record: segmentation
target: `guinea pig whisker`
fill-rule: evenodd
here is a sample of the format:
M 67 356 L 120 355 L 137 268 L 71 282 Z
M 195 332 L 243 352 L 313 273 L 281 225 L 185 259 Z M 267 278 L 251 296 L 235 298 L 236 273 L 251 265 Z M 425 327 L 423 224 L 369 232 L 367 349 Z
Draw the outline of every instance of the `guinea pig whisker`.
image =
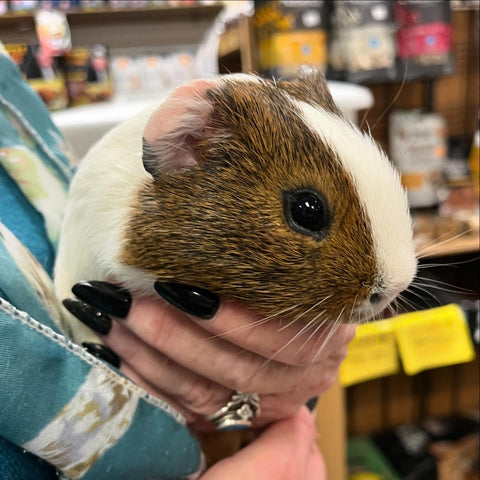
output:
M 317 322 L 326 312 L 326 310 L 324 310 L 318 314 L 309 324 L 310 324 L 315 327 L 312 332 L 305 341 L 298 349 L 294 358 L 297 358 L 302 351 L 306 346 L 315 336 L 322 327 L 328 320 L 328 317 L 324 319 L 318 323 Z M 315 344 L 319 341 L 319 337 L 315 340 Z
M 316 353 L 314 358 L 313 363 L 317 360 L 319 356 L 335 332 L 337 331 L 341 324 L 341 318 L 345 310 L 345 306 L 343 306 L 343 307 L 335 320 L 331 325 L 330 330 L 326 329 L 327 334 L 322 344 Z
M 352 304 L 352 306 L 350 312 L 349 319 L 348 323 L 353 323 L 352 318 L 353 320 L 354 310 L 356 306 L 359 293 L 358 291 L 357 293 Z
M 472 293 L 474 292 L 470 289 L 466 289 L 440 280 L 426 277 L 420 277 L 418 276 L 415 278 L 422 281 L 433 282 L 432 288 L 435 288 L 437 284 L 444 287 L 451 287 L 452 289 L 456 289 L 455 292 L 458 293 Z
M 259 369 L 262 369 L 272 361 L 283 351 L 290 345 L 304 334 L 310 329 L 313 328 L 312 323 L 307 323 L 289 340 L 278 350 L 272 355 L 265 360 L 260 366 Z
M 398 299 L 403 301 L 406 306 L 410 308 L 410 310 L 416 311 L 420 308 L 412 301 L 408 301 L 407 299 L 400 295 Z M 419 299 L 420 301 L 424 301 L 424 297 L 416 292 L 411 288 L 407 288 L 405 291 Z M 405 312 L 409 311 L 404 306 L 404 312 Z
M 467 234 L 473 230 L 474 229 L 470 228 L 467 230 L 459 233 L 455 236 L 452 237 L 452 235 L 455 231 L 455 226 L 437 237 L 433 239 L 429 242 L 421 246 L 420 251 L 424 249 L 425 248 L 429 248 L 433 246 L 437 246 L 437 242 L 444 240 L 445 242 L 462 236 L 463 235 Z
M 395 103 L 396 101 L 399 97 L 405 86 L 406 82 L 407 75 L 405 70 L 402 81 L 399 87 L 398 91 L 392 100 L 389 104 L 384 110 L 383 112 L 377 119 L 372 126 L 372 131 L 380 121 L 389 111 Z
M 408 291 L 412 292 L 413 287 L 414 288 L 425 294 L 429 295 L 434 301 L 438 303 L 438 305 L 441 305 L 441 303 L 437 297 L 430 291 L 428 289 L 424 288 L 416 283 L 417 282 L 412 282 L 412 283 L 410 286 Z
M 321 340 L 323 335 L 317 336 L 318 333 L 325 323 L 327 323 L 330 317 L 327 317 L 323 320 L 317 325 L 316 324 L 314 330 L 302 347 L 303 348 L 306 346 L 307 342 L 316 336 L 315 343 L 313 347 L 312 347 L 316 352 L 313 358 L 308 366 L 305 370 L 301 377 L 300 381 L 309 373 L 314 366 L 316 361 L 318 357 L 318 350 L 323 347 L 324 343 L 317 349 L 317 345 Z
M 397 300 L 395 299 L 393 302 L 388 305 L 387 305 L 386 309 L 389 315 L 392 317 L 396 316 L 397 309 L 396 308 L 397 304 Z M 393 305 L 395 302 L 395 306 Z
M 251 329 L 269 322 L 272 319 L 301 306 L 301 304 L 297 304 L 284 309 L 279 312 L 269 315 L 246 325 L 241 326 L 212 336 L 206 340 L 213 340 L 223 338 L 231 334 Z
M 428 283 L 415 282 L 415 286 L 419 287 L 417 286 L 425 287 L 433 289 L 450 293 L 455 293 L 459 294 L 464 293 L 474 293 L 471 291 L 459 288 L 448 288 L 445 286 L 441 285 L 437 285 L 434 283 Z M 429 282 L 432 280 L 428 279 Z
M 279 328 L 278 331 L 281 331 L 288 328 L 309 312 L 314 309 L 327 300 L 333 296 L 329 295 L 321 300 L 305 311 L 300 314 L 291 321 L 285 325 Z
M 398 303 L 399 309 L 397 315 L 411 312 L 418 311 L 421 307 L 413 301 L 408 299 L 401 294 L 398 298 Z M 424 297 L 409 289 L 404 290 L 409 293 L 414 295 L 422 301 L 424 301 Z
M 367 120 L 367 117 L 371 110 L 371 107 L 365 111 L 359 124 L 359 128 L 362 129 L 363 129 L 364 125 L 365 124 L 368 130 L 369 135 L 371 136 L 371 131 L 370 126 Z
M 421 247 L 417 252 L 417 259 L 421 259 L 429 255 L 429 251 L 433 248 L 437 248 L 461 237 L 467 235 L 473 231 L 473 227 L 468 229 L 452 237 L 449 237 L 442 241 L 437 241 L 449 234 L 447 233 L 438 238 L 433 241 L 421 246 Z
M 438 263 L 422 264 L 418 265 L 418 270 L 434 268 L 443 268 L 441 267 L 448 268 L 446 267 L 453 268 L 457 268 L 457 266 L 475 262 L 479 260 L 480 258 L 480 257 L 475 257 L 470 259 L 462 261 L 447 263 Z

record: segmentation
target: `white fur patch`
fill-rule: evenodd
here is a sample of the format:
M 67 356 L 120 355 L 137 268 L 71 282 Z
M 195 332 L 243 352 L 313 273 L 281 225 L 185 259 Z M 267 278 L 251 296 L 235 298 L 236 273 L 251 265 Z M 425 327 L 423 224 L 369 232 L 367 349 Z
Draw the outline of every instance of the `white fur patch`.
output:
M 81 280 L 107 280 L 116 278 L 116 269 L 123 239 L 123 232 L 132 202 L 141 183 L 150 181 L 150 176 L 142 166 L 142 136 L 145 125 L 158 103 L 137 116 L 113 129 L 95 145 L 86 156 L 73 180 L 70 190 L 59 247 L 55 269 L 55 288 L 59 301 L 70 297 L 73 284 Z M 68 322 L 71 330 L 66 333 L 76 342 L 87 341 L 99 342 L 98 337 L 88 328 L 76 320 L 64 308 L 62 315 Z
M 306 122 L 337 155 L 344 168 L 354 181 L 359 197 L 371 226 L 377 260 L 379 267 L 377 282 L 382 282 L 385 288 L 383 292 L 391 298 L 407 287 L 413 278 L 416 268 L 416 262 L 412 237 L 412 222 L 409 214 L 407 198 L 400 181 L 398 173 L 385 155 L 371 138 L 347 121 L 326 111 L 315 108 L 306 103 L 292 100 L 301 111 Z

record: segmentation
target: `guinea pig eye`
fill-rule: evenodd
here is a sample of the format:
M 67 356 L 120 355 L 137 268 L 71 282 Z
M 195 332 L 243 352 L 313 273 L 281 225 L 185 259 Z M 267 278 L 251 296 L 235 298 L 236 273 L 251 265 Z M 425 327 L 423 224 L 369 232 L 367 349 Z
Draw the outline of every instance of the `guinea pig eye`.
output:
M 330 215 L 327 203 L 324 198 L 320 193 L 310 190 L 298 190 L 284 193 L 284 211 L 286 219 L 291 228 L 303 234 L 309 235 L 319 239 L 323 238 L 330 223 Z

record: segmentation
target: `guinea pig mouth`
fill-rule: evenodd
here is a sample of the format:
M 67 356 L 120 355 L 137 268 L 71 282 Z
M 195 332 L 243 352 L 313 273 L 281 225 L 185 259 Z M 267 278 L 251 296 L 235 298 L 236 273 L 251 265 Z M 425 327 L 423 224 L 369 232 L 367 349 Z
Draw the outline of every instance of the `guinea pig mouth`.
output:
M 397 294 L 387 294 L 379 292 L 374 292 L 363 302 L 358 307 L 352 316 L 352 323 L 365 323 L 385 318 L 389 318 L 394 315 L 394 309 L 391 304 L 397 298 Z

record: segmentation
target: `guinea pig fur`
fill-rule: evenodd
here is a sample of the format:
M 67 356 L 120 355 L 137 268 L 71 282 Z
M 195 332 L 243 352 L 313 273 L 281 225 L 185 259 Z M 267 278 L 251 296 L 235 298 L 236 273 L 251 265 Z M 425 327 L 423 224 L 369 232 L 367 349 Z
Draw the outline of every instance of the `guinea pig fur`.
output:
M 241 302 L 259 313 L 304 322 L 365 321 L 382 311 L 413 280 L 416 264 L 407 199 L 396 171 L 375 142 L 346 119 L 335 105 L 322 75 L 313 73 L 288 81 L 275 82 L 250 75 L 228 75 L 214 79 L 194 81 L 178 88 L 166 99 L 110 131 L 84 158 L 71 186 L 56 265 L 55 284 L 59 300 L 68 297 L 73 284 L 82 280 L 107 280 L 124 286 L 135 294 L 155 295 L 153 285 L 156 280 L 196 285 Z M 75 327 L 69 329 L 74 341 L 83 341 L 93 334 L 74 320 Z

